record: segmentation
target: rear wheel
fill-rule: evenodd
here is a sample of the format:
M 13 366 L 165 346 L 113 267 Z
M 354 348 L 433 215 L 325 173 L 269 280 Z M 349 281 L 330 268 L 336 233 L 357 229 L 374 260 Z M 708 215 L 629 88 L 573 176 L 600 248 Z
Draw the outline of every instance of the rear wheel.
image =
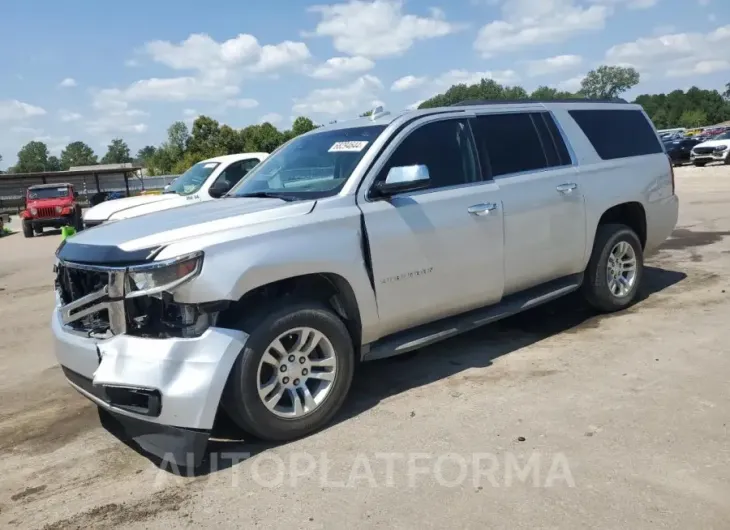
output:
M 604 312 L 612 312 L 626 308 L 635 301 L 643 275 L 643 251 L 641 243 L 635 232 L 624 224 L 607 224 L 598 226 L 592 254 L 586 272 L 583 288 L 583 293 L 588 302 L 597 309 Z
M 354 368 L 354 351 L 351 338 L 342 320 L 328 308 L 315 302 L 280 304 L 264 316 L 244 319 L 239 328 L 251 335 L 233 367 L 223 397 L 224 409 L 234 422 L 245 431 L 262 439 L 274 441 L 287 441 L 307 435 L 326 425 L 341 407 L 351 384 Z
M 34 237 L 34 232 L 33 228 L 32 223 L 26 220 L 22 220 L 22 227 L 23 233 L 25 238 L 30 238 Z

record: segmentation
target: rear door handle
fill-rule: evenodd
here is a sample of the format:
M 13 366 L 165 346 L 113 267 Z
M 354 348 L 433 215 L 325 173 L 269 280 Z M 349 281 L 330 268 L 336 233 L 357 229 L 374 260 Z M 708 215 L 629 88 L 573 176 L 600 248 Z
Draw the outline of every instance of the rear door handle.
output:
M 477 216 L 484 216 L 489 214 L 489 213 L 497 208 L 497 205 L 493 203 L 481 203 L 474 205 L 470 206 L 467 210 L 469 214 Z
M 577 188 L 577 184 L 573 183 L 564 183 L 566 184 L 561 184 L 556 187 L 557 191 L 563 194 L 567 194 L 571 193 Z

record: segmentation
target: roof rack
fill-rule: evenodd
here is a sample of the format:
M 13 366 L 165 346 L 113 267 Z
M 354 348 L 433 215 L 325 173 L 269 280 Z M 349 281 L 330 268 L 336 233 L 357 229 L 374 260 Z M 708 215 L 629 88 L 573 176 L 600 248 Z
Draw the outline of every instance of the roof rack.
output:
M 448 105 L 451 106 L 463 106 L 486 105 L 513 104 L 546 103 L 602 103 L 627 104 L 628 102 L 622 98 L 604 99 L 570 98 L 565 99 L 545 99 L 535 100 L 529 99 L 507 100 L 467 100 Z

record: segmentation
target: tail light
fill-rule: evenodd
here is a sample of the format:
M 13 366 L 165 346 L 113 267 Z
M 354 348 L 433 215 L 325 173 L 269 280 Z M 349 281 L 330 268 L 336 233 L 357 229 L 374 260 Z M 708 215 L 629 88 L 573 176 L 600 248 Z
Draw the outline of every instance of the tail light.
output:
M 669 163 L 671 179 L 672 189 L 672 195 L 675 195 L 675 179 L 674 164 L 672 163 L 671 156 L 667 155 Z

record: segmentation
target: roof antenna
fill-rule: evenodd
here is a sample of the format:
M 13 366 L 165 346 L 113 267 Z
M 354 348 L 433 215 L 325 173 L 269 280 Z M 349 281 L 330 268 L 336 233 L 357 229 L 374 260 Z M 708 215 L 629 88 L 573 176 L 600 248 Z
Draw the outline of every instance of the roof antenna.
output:
M 391 113 L 389 112 L 384 111 L 384 107 L 381 105 L 377 105 L 371 112 L 369 117 L 371 121 L 374 121 L 383 116 L 389 115 Z

